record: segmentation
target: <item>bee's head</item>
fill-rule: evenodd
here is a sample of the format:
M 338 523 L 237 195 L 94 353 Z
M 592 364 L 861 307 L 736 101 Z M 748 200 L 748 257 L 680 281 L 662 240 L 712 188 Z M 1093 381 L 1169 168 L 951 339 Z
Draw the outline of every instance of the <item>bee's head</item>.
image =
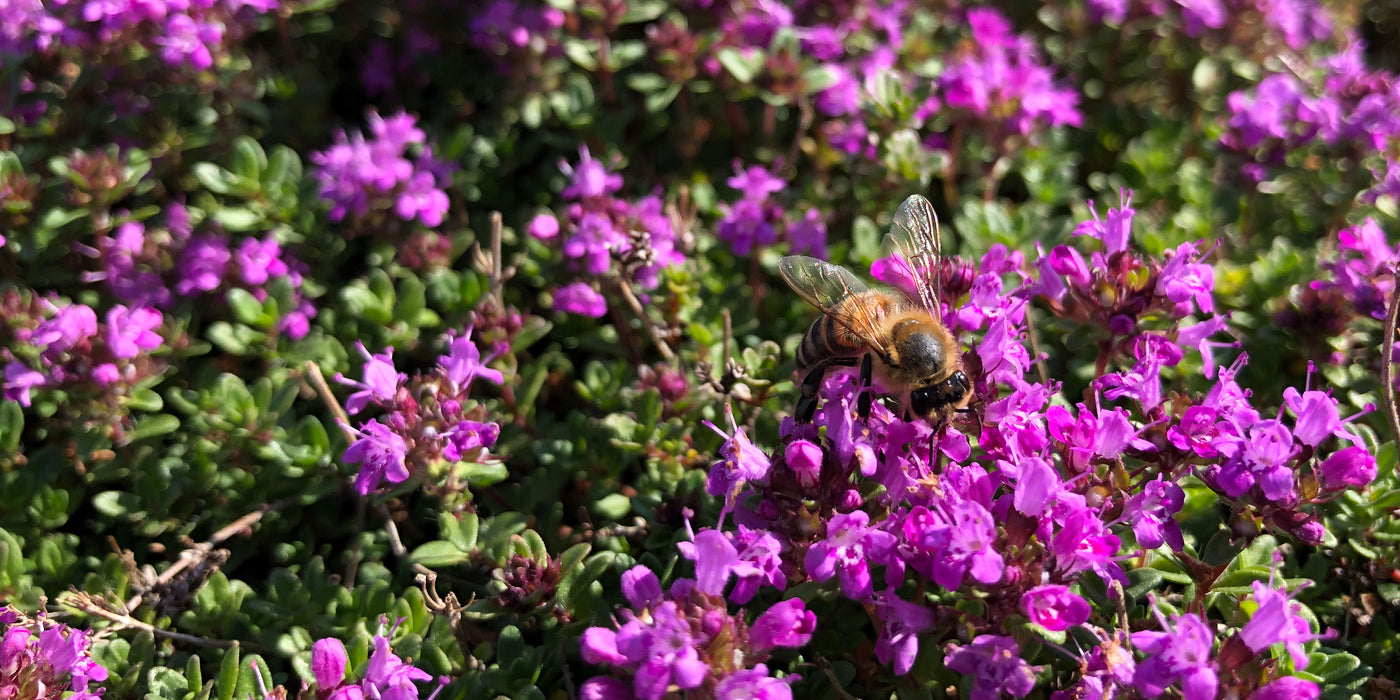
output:
M 940 382 L 914 389 L 910 395 L 910 408 L 915 415 L 927 417 L 937 410 L 953 405 L 962 403 L 971 391 L 971 383 L 965 372 L 958 370 Z

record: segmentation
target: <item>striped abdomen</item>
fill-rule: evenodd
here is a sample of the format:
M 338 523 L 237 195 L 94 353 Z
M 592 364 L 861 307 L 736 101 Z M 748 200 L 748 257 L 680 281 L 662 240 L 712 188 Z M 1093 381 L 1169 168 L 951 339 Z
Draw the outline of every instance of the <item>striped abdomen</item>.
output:
M 889 294 L 871 292 L 846 298 L 835 314 L 824 314 L 810 326 L 797 350 L 797 369 L 801 371 L 826 358 L 858 356 L 870 351 L 869 344 L 852 331 L 850 327 L 860 327 L 872 334 L 883 326 L 883 319 L 896 312 L 905 305 L 899 298 Z

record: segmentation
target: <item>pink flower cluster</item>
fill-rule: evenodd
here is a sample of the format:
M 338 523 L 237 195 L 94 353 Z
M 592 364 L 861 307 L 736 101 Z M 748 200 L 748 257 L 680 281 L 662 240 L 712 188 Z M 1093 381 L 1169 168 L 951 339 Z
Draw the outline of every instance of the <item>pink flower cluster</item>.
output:
M 243 31 L 252 17 L 270 12 L 278 7 L 278 0 L 70 0 L 58 2 L 42 2 L 38 0 L 20 0 L 5 5 L 6 19 L 0 29 L 0 54 L 49 53 L 63 47 L 90 48 L 138 44 L 159 55 L 164 62 L 173 66 L 187 66 L 199 71 L 209 70 L 223 54 L 226 34 Z
M 436 372 L 416 375 L 411 379 L 394 367 L 392 348 L 373 356 L 361 345 L 360 349 L 366 358 L 360 382 L 336 374 L 336 380 L 359 389 L 347 398 L 345 410 L 353 416 L 374 405 L 387 413 L 364 422 L 353 430 L 357 437 L 344 454 L 345 461 L 361 464 L 355 484 L 356 492 L 366 496 L 385 483 L 398 485 L 412 476 L 425 476 L 428 467 L 439 462 L 482 461 L 499 436 L 498 424 L 482 420 L 484 408 L 471 405 L 468 396 L 471 383 L 476 377 L 499 385 L 504 380 L 500 372 L 486 367 L 470 331 L 450 339 L 449 353 L 440 357 Z
M 171 310 L 181 300 L 208 294 L 221 298 L 231 289 L 247 290 L 257 301 L 266 301 L 274 284 L 286 283 L 292 291 L 291 308 L 281 310 L 275 329 L 294 340 L 307 336 L 317 309 L 300 293 L 306 266 L 283 247 L 270 232 L 261 238 L 250 237 L 237 241 L 219 232 L 192 234 L 187 209 L 174 203 L 167 210 L 167 219 L 165 228 L 151 228 L 139 221 L 126 222 L 107 235 L 100 236 L 96 248 L 88 248 L 87 253 L 101 260 L 102 272 L 88 275 L 87 280 L 103 280 L 110 291 L 125 303 Z
M 444 189 L 449 183 L 446 167 L 434 159 L 424 133 L 416 124 L 417 118 L 403 111 L 384 119 L 372 109 L 367 115 L 371 139 L 358 132 L 351 134 L 341 131 L 328 149 L 312 153 L 310 159 L 319 167 L 316 176 L 321 185 L 320 196 L 331 203 L 330 218 L 334 222 L 348 218 L 362 219 L 373 213 L 392 211 L 402 221 L 417 221 L 430 228 L 440 226 L 451 204 Z
M 1267 585 L 1254 592 L 1261 608 L 1230 638 L 1250 649 L 1243 656 L 1217 648 L 1210 624 L 1193 614 L 1162 620 L 1163 632 L 1124 633 L 1096 625 L 1094 608 L 1077 590 L 1089 577 L 1097 585 L 1129 584 L 1122 561 L 1136 552 L 1186 546 L 1177 515 L 1186 500 L 1180 480 L 1192 475 L 1222 495 L 1232 510 L 1312 544 L 1324 536 L 1315 506 L 1374 480 L 1376 464 L 1329 393 L 1309 388 L 1285 391 L 1278 417 L 1263 415 L 1236 381 L 1243 357 L 1219 373 L 1207 394 L 1166 394 L 1160 389 L 1162 369 L 1178 363 L 1191 348 L 1209 356 L 1208 335 L 1226 327 L 1223 316 L 1186 326 L 1192 314 L 1214 314 L 1212 270 L 1198 260 L 1198 244 L 1181 245 L 1161 261 L 1131 250 L 1132 211 L 1126 193 L 1121 206 L 1082 224 L 1080 233 L 1101 245 L 1088 256 L 1060 245 L 1040 262 L 1038 280 L 1018 255 L 994 248 L 977 263 L 944 261 L 944 321 L 959 336 L 982 335 L 962 357 L 975 393 L 969 415 L 942 426 L 902 419 L 881 401 L 862 416 L 858 373 L 849 367 L 830 371 L 819 388 L 820 404 L 812 424 L 784 423 L 779 448 L 770 456 L 733 423 L 707 481 L 707 492 L 724 499 L 721 521 L 732 513 L 735 531 L 705 528 L 681 547 L 704 591 L 743 605 L 763 586 L 783 590 L 794 581 L 827 582 L 845 598 L 866 605 L 877 625 L 876 658 L 901 676 L 911 671 L 923 642 L 945 641 L 946 666 L 967 676 L 972 697 L 1025 696 L 1034 688 L 1034 674 L 1011 633 L 1026 620 L 1054 633 L 1080 627 L 1103 642 L 1084 653 L 1076 692 L 1100 698 L 1134 690 L 1150 697 L 1173 685 L 1190 698 L 1210 698 L 1226 686 L 1242 697 L 1273 698 L 1286 690 L 1315 695 L 1315 687 L 1271 663 L 1243 670 L 1232 664 L 1282 642 L 1298 661 L 1301 645 L 1317 638 L 1286 595 Z M 1023 346 L 1026 304 L 1037 294 L 1058 314 L 1096 327 L 1102 339 L 1100 376 L 1076 408 L 1052 401 L 1060 387 L 1027 378 L 1034 360 Z M 875 263 L 873 275 L 899 288 L 911 285 L 913 273 L 889 258 Z M 923 594 L 940 589 L 980 602 L 976 615 Z
M 825 259 L 827 230 L 818 208 L 808 208 L 803 217 L 785 221 L 784 209 L 773 196 L 787 188 L 787 182 L 776 175 L 777 164 L 770 169 L 755 164 L 745 169 L 737 159 L 733 164 L 735 175 L 727 180 L 728 186 L 740 192 L 740 198 L 732 204 L 720 204 L 721 216 L 715 227 L 717 236 L 729 244 L 736 255 L 749 256 L 776 242 L 781 230 L 791 252 Z
M 58 305 L 44 300 L 49 312 L 43 315 L 10 316 L 8 322 L 21 324 L 13 330 L 19 343 L 7 353 L 3 382 L 5 398 L 29 407 L 32 391 L 87 386 L 104 393 L 117 385 L 129 386 L 150 375 L 148 351 L 160 347 L 163 341 L 157 330 L 162 326 L 162 313 L 152 308 L 117 305 L 108 310 L 101 324 L 95 310 L 83 304 Z
M 51 623 L 41 616 L 37 623 L 24 624 L 16 611 L 8 607 L 0 607 L 0 625 L 4 634 L 0 641 L 0 697 L 42 700 L 95 700 L 101 697 L 104 689 L 88 687 L 93 683 L 101 683 L 109 677 L 107 670 L 95 662 L 89 654 L 90 641 L 86 632 L 60 624 Z
M 792 700 L 790 684 L 800 677 L 774 678 L 764 663 L 778 647 L 801 647 L 811 639 L 817 617 L 806 609 L 802 599 L 793 598 L 780 601 L 748 624 L 742 614 L 730 614 L 721 594 L 728 576 L 676 580 L 665 593 L 653 571 L 638 565 L 622 575 L 622 590 L 631 608 L 619 611 L 617 628 L 591 627 L 585 631 L 581 640 L 582 656 L 586 662 L 612 667 L 613 675 L 593 677 L 580 688 L 580 697 L 589 700 L 659 700 L 673 688 L 697 692 L 722 700 Z
M 615 194 L 623 187 L 623 178 L 609 165 L 593 157 L 585 145 L 576 164 L 561 161 L 560 168 L 571 181 L 561 193 L 568 204 L 563 222 L 552 214 L 538 214 L 527 226 L 528 233 L 538 239 L 551 242 L 559 240 L 563 255 L 573 268 L 595 279 L 588 281 L 579 280 L 564 286 L 555 294 L 555 310 L 597 318 L 606 314 L 607 306 L 596 279 L 608 275 L 620 275 L 644 289 L 656 287 L 662 269 L 685 261 L 675 224 L 664 210 L 664 204 L 659 194 L 651 194 L 634 201 L 621 198 Z
M 389 633 L 380 632 L 373 637 L 374 650 L 369 659 L 362 678 L 355 680 L 347 677 L 348 656 L 344 645 L 338 638 L 319 639 L 312 647 L 311 666 L 315 684 L 314 691 L 317 700 L 363 700 L 367 698 L 389 700 L 418 700 L 420 692 L 417 683 L 433 679 L 430 674 L 411 665 L 395 654 L 390 646 Z M 447 683 L 449 679 L 445 676 L 438 679 L 439 684 L 426 699 L 433 700 Z

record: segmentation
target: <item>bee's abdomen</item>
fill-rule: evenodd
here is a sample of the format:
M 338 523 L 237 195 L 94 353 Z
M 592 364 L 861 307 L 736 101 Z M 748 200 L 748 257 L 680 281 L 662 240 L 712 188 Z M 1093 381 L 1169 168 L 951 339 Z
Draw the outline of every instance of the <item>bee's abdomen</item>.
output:
M 865 346 L 846 328 L 830 316 L 823 315 L 810 326 L 798 348 L 796 358 L 798 370 L 801 371 L 826 358 L 851 356 L 863 354 L 866 350 Z

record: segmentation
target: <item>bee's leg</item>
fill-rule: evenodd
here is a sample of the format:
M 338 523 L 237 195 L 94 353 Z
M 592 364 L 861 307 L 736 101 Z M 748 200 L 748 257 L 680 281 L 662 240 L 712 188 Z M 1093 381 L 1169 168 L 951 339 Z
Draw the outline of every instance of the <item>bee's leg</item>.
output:
M 871 410 L 873 397 L 872 380 L 873 367 L 871 354 L 867 353 L 863 355 L 860 367 L 860 385 L 862 389 L 858 399 L 858 414 L 863 420 L 869 418 Z
M 835 357 L 825 359 L 813 364 L 804 378 L 800 388 L 800 397 L 796 406 L 794 418 L 798 424 L 806 424 L 813 421 L 817 405 L 817 399 L 821 382 L 828 369 L 835 366 L 855 366 L 856 360 L 852 357 Z
M 970 414 L 974 416 L 977 424 L 977 434 L 980 441 L 983 429 L 981 414 L 970 407 L 957 409 L 956 413 L 965 414 Z

